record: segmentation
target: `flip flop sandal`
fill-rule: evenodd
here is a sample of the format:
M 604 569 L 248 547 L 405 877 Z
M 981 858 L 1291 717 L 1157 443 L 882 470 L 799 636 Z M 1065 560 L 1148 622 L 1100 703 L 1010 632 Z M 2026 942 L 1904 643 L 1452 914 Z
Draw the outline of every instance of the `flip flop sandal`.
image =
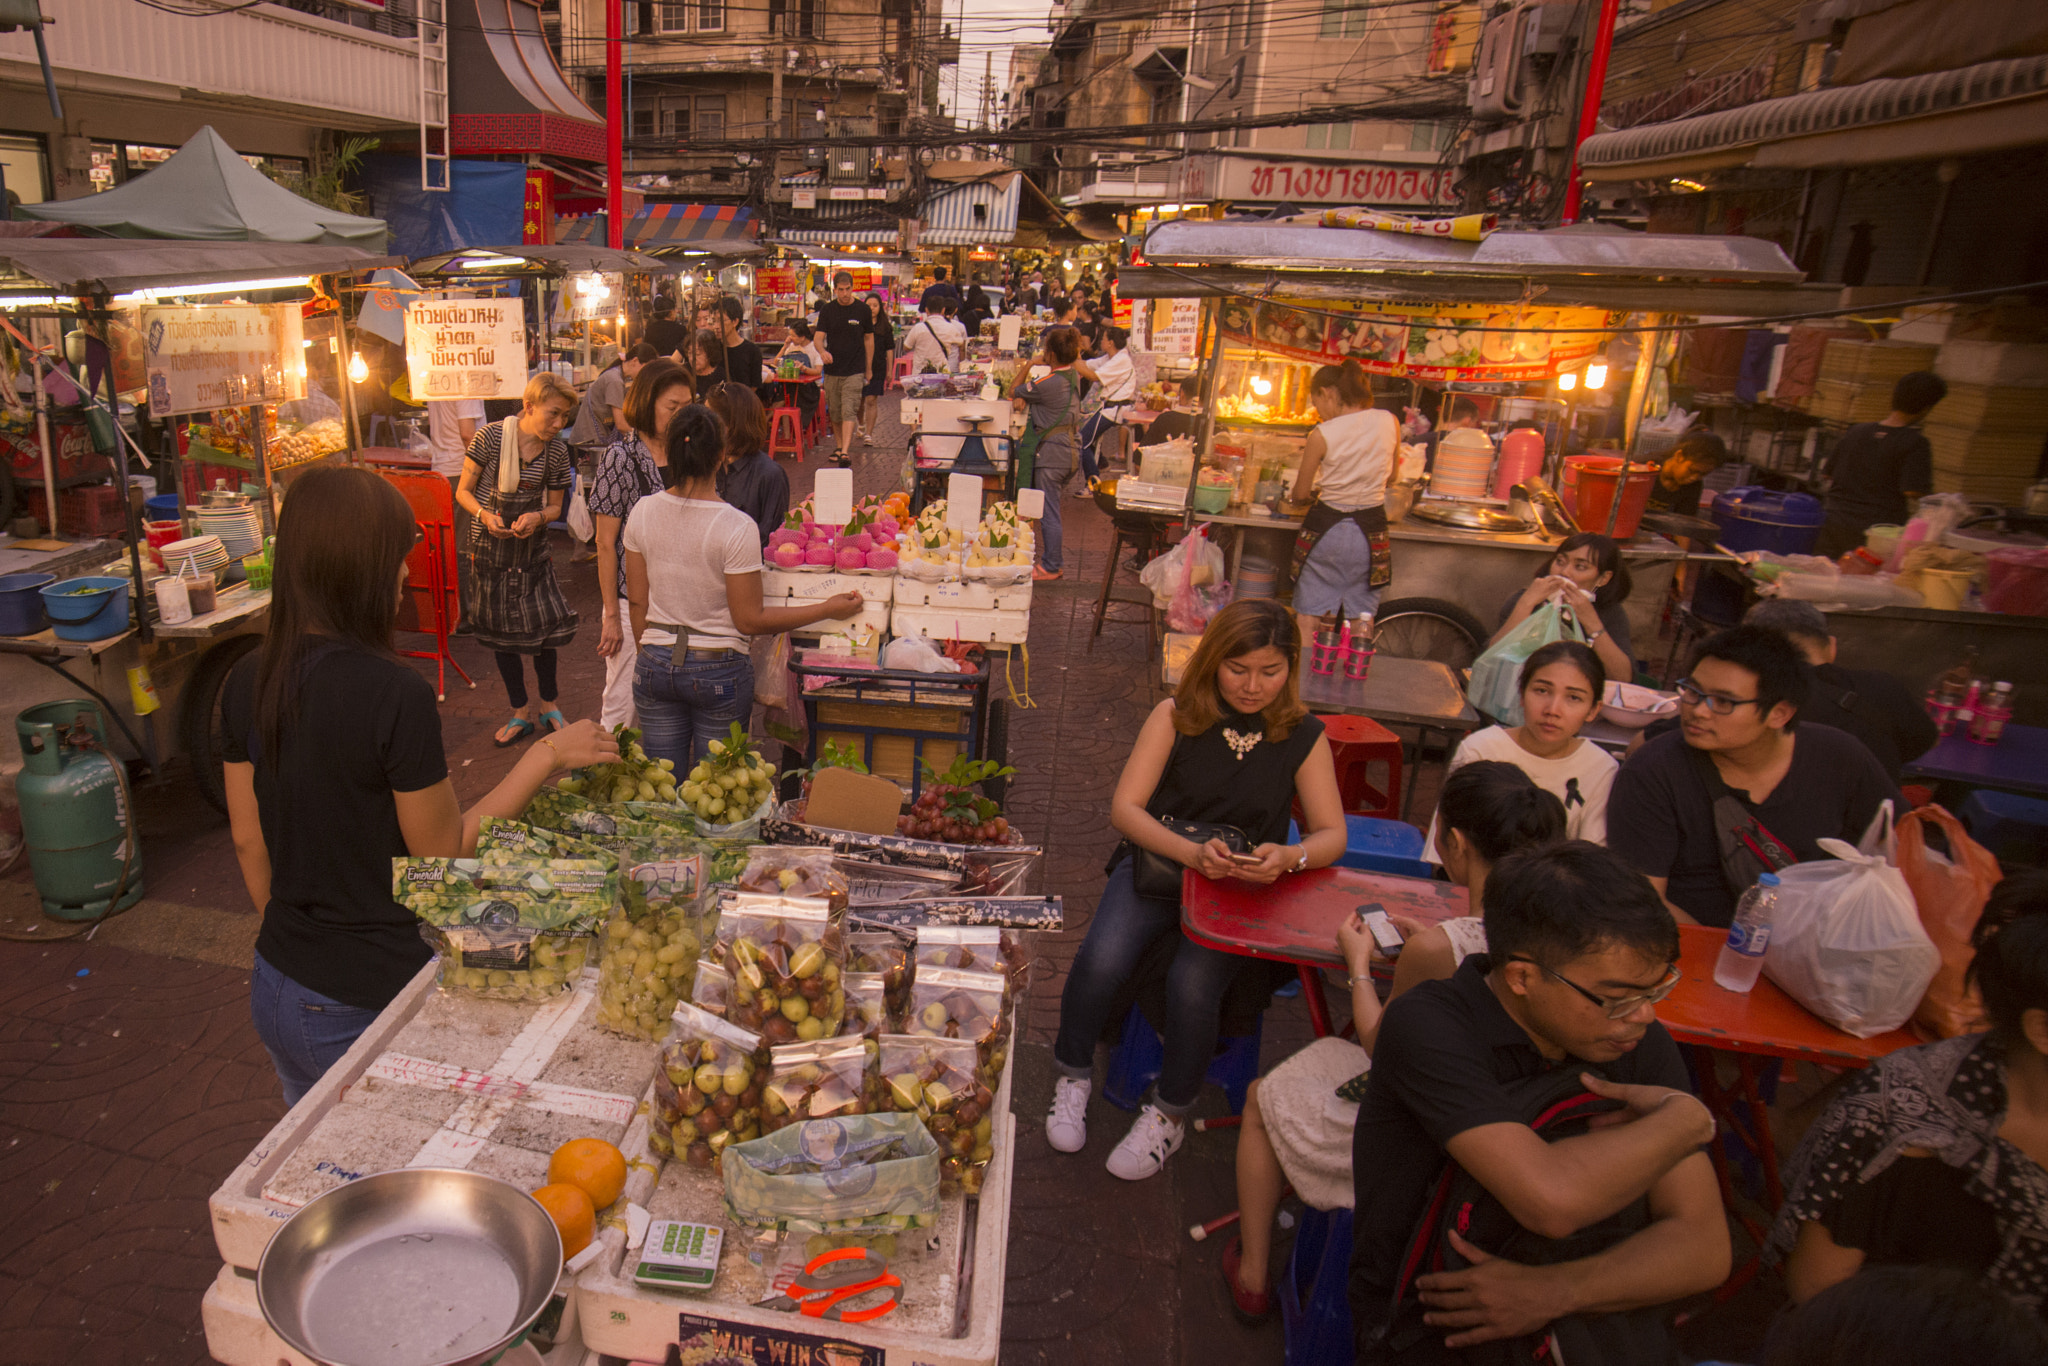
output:
M 510 738 L 499 739 L 494 736 L 494 745 L 501 748 L 509 747 L 530 738 L 536 731 L 535 723 L 523 718 L 513 717 L 501 729 L 512 728 L 515 732 Z
M 552 709 L 540 713 L 539 719 L 548 733 L 560 732 L 566 729 L 566 719 L 558 709 Z

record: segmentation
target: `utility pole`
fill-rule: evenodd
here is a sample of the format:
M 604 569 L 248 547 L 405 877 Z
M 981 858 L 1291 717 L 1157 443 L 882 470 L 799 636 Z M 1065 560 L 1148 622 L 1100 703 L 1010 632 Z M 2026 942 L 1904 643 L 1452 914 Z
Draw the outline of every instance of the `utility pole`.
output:
M 606 20 L 607 122 L 607 243 L 616 250 L 623 246 L 623 148 L 624 122 L 622 90 L 623 0 L 603 0 Z
M 1582 200 L 1582 189 L 1578 158 L 1578 148 L 1595 131 L 1611 54 L 1619 0 L 1602 0 L 1581 103 L 1578 125 L 1573 138 L 1562 217 L 1563 224 L 1569 225 L 1578 221 Z
M 978 114 L 978 125 L 984 129 L 993 129 L 995 125 L 994 112 L 993 53 L 992 49 L 985 54 L 985 69 Z

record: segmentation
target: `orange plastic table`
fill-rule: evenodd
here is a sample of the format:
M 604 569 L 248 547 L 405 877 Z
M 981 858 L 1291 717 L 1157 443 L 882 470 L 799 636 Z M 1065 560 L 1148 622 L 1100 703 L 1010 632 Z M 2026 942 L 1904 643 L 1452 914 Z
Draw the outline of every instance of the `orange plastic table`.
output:
M 1337 928 L 1355 911 L 1381 910 L 1431 924 L 1468 914 L 1465 889 L 1443 882 L 1332 866 L 1296 875 L 1285 875 L 1268 887 L 1235 880 L 1211 881 L 1188 869 L 1183 875 L 1183 929 L 1194 941 L 1225 952 L 1297 965 L 1314 1032 L 1320 1038 L 1332 1032 L 1320 968 L 1345 965 L 1336 945 Z

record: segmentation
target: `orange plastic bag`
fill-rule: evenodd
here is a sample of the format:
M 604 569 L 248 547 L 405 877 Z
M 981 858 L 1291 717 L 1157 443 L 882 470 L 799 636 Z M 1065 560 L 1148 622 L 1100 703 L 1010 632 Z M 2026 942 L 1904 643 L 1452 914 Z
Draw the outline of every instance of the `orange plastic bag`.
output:
M 1914 898 L 1922 926 L 1941 952 L 1941 965 L 1914 1015 L 1912 1025 L 1924 1038 L 1946 1038 L 1986 1028 L 1981 1000 L 1965 979 L 1975 953 L 1970 941 L 1990 893 L 2003 874 L 1994 856 L 1971 838 L 1960 821 L 1940 806 L 1930 804 L 1906 815 L 1897 822 L 1897 864 Z M 1940 826 L 1951 852 L 1947 858 L 1927 846 L 1926 827 L 1931 823 Z

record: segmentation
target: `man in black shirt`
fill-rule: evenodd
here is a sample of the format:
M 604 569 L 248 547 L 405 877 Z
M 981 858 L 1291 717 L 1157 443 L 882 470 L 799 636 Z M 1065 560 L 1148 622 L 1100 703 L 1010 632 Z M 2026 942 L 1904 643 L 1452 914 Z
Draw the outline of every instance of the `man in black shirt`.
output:
M 1893 783 L 1898 781 L 1904 765 L 1929 750 L 1940 737 L 1924 706 L 1900 680 L 1885 672 L 1847 668 L 1835 663 L 1838 645 L 1821 610 L 1809 602 L 1775 597 L 1756 603 L 1743 617 L 1746 624 L 1779 631 L 1791 639 L 1813 670 L 1814 686 L 1799 714 L 1801 723 L 1817 723 L 1839 729 L 1861 740 Z
M 1388 1004 L 1354 1130 L 1355 1211 L 1349 1293 L 1361 1365 L 1459 1362 L 1468 1346 L 1544 1333 L 1561 1319 L 1659 1306 L 1711 1288 L 1727 1275 L 1731 1248 L 1716 1178 L 1702 1146 L 1714 1136 L 1714 1119 L 1689 1092 L 1686 1070 L 1653 1008 L 1678 982 L 1678 931 L 1651 886 L 1610 851 L 1581 841 L 1511 853 L 1491 870 L 1483 894 L 1488 953 L 1467 957 L 1452 978 L 1420 984 Z M 1403 1286 L 1403 1259 L 1447 1161 L 1469 1173 L 1526 1233 L 1550 1240 L 1571 1237 L 1648 1197 L 1646 1218 L 1600 1251 L 1550 1265 L 1519 1265 L 1449 1235 L 1465 1269 L 1424 1274 Z M 1626 1121 L 1550 1143 L 1530 1126 L 1530 1097 L 1551 1074 L 1578 1072 L 1586 1088 L 1623 1104 Z
M 688 329 L 675 318 L 676 303 L 672 295 L 660 294 L 654 298 L 654 315 L 646 326 L 644 340 L 654 348 L 658 356 L 675 359 L 689 337 Z
M 942 311 L 944 300 L 951 299 L 958 305 L 959 295 L 953 284 L 949 283 L 947 267 L 936 265 L 933 269 L 933 283 L 924 290 L 920 298 L 920 312 L 937 313 Z
M 750 389 L 758 389 L 762 382 L 762 354 L 757 344 L 741 337 L 740 324 L 745 312 L 738 299 L 728 295 L 721 298 L 719 310 L 725 353 L 725 366 L 728 378 Z
M 1608 845 L 1650 880 L 1680 919 L 1716 926 L 1729 925 L 1738 897 L 1764 868 L 1732 856 L 1725 867 L 1720 829 L 1725 825 L 1736 848 L 1773 844 L 1794 862 L 1826 857 L 1817 842 L 1825 837 L 1857 843 L 1884 800 L 1899 801 L 1897 788 L 1868 750 L 1851 735 L 1827 726 L 1797 724 L 1812 687 L 1811 671 L 1791 639 L 1777 631 L 1746 624 L 1706 639 L 1693 657 L 1688 677 L 1678 682 L 1680 728 L 1643 743 L 1616 775 L 1608 803 Z M 1738 824 L 1747 838 L 1735 844 Z
M 1932 489 L 1931 447 L 1918 426 L 1947 393 L 1947 383 L 1932 372 L 1908 372 L 1893 385 L 1892 410 L 1882 421 L 1851 426 L 1837 441 L 1829 461 L 1830 486 L 1825 501 L 1825 518 L 1815 551 L 1834 559 L 1857 547 L 1870 526 L 1882 523 L 1904 524 L 1920 497 Z
M 1724 441 L 1711 431 L 1697 430 L 1685 434 L 1663 463 L 1647 504 L 1648 511 L 1695 517 L 1699 516 L 1705 476 L 1727 461 L 1728 453 Z
M 855 297 L 852 275 L 844 270 L 833 275 L 834 299 L 820 307 L 817 326 L 829 357 L 824 367 L 822 383 L 837 442 L 832 460 L 836 466 L 849 466 L 854 430 L 862 404 L 862 392 L 872 368 L 875 342 L 873 315 L 867 304 Z

